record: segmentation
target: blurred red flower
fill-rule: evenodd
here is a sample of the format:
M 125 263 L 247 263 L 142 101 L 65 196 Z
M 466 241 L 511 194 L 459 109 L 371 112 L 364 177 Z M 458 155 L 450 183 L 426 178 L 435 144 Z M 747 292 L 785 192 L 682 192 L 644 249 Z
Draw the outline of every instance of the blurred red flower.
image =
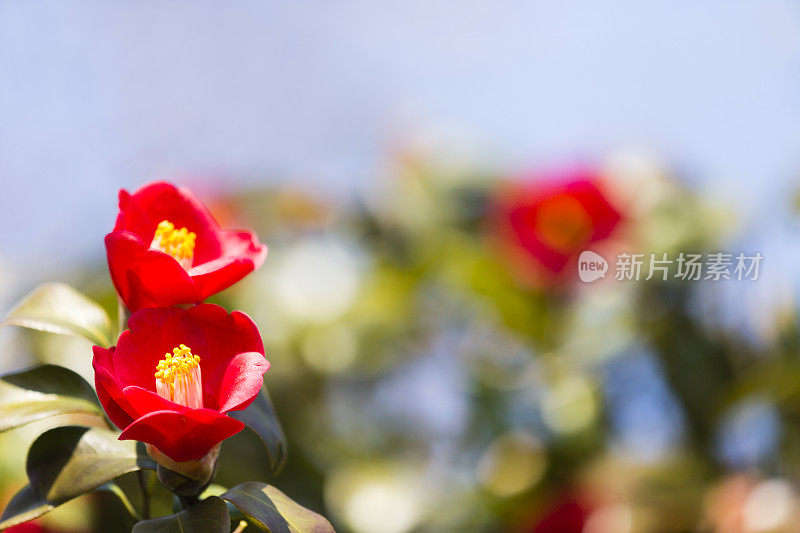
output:
M 150 444 L 175 461 L 180 462 L 203 458 L 212 448 L 244 427 L 242 422 L 226 416 L 226 412 L 245 409 L 261 391 L 263 376 L 269 367 L 260 335 L 255 325 L 247 315 L 237 311 L 228 314 L 223 308 L 210 304 L 201 304 L 188 309 L 174 308 L 155 308 L 136 311 L 130 318 L 127 329 L 119 338 L 116 346 L 110 349 L 94 346 L 93 365 L 98 396 L 109 418 L 123 431 L 119 439 L 140 441 Z
M 568 497 L 554 504 L 530 531 L 533 533 L 581 533 L 584 529 L 588 517 L 592 511 L 585 504 L 577 499 Z
M 490 221 L 492 236 L 513 271 L 523 283 L 536 286 L 553 286 L 577 278 L 577 271 L 573 267 L 582 251 L 612 235 L 623 218 L 620 212 L 611 204 L 597 174 L 586 170 L 574 170 L 569 172 L 538 175 L 503 185 L 495 196 L 490 206 Z
M 25 522 L 5 529 L 5 533 L 48 533 L 46 529 L 37 523 L 31 522 Z
M 509 524 L 507 531 L 517 533 L 580 533 L 584 532 L 591 515 L 597 508 L 597 501 L 581 490 L 553 494 L 553 499 L 540 508 L 542 502 L 540 497 L 521 507 L 522 513 Z
M 56 529 L 52 526 L 43 526 L 41 520 L 32 521 L 26 522 L 12 526 L 4 530 L 4 533 L 61 533 L 67 531 L 66 529 Z M 70 530 L 74 533 L 73 529 Z
M 217 222 L 202 203 L 190 191 L 162 182 L 154 182 L 143 187 L 133 194 L 121 189 L 119 196 L 119 212 L 114 229 L 105 239 L 111 278 L 123 302 L 132 311 L 147 307 L 158 307 L 199 302 L 237 282 L 262 264 L 267 254 L 267 247 L 259 243 L 257 237 L 250 231 L 220 229 Z

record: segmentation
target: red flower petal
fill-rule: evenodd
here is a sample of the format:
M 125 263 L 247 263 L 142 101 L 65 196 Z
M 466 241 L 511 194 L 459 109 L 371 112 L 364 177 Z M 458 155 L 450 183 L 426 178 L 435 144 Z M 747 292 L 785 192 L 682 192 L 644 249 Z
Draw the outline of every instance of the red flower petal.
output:
M 182 412 L 188 408 L 159 396 L 156 392 L 150 391 L 138 386 L 133 385 L 123 388 L 122 393 L 125 397 L 136 410 L 136 417 L 140 417 L 153 412 L 166 410 Z
M 134 419 L 123 406 L 124 405 L 133 412 L 132 407 L 128 404 L 118 386 L 112 376 L 102 369 L 95 372 L 95 384 L 98 397 L 106 413 L 111 420 L 118 428 L 123 429 L 127 427 Z
M 138 440 L 155 446 L 162 452 L 174 460 L 179 462 L 199 459 L 206 455 L 213 447 L 225 439 L 244 429 L 244 423 L 209 409 L 189 409 L 182 413 L 174 411 L 160 411 L 152 412 L 134 421 L 120 435 L 119 440 Z
M 177 462 L 200 458 L 219 442 L 239 431 L 244 426 L 241 422 L 225 416 L 224 412 L 247 407 L 261 390 L 264 372 L 269 368 L 260 334 L 251 319 L 241 312 L 229 313 L 221 307 L 209 304 L 202 304 L 186 309 L 176 307 L 142 309 L 133 313 L 128 322 L 129 329 L 123 332 L 113 350 L 96 347 L 93 362 L 98 393 L 107 412 L 114 422 L 124 430 L 120 438 L 139 440 L 154 445 Z M 187 344 L 201 359 L 204 409 L 192 409 L 163 398 L 155 392 L 155 369 L 161 358 L 179 344 Z
M 106 236 L 105 240 L 111 277 L 118 293 L 131 312 L 144 307 L 166 306 L 202 300 L 188 273 L 171 256 L 159 251 L 149 249 L 135 234 L 128 232 L 112 232 Z
M 114 230 L 128 230 L 134 232 L 149 246 L 157 226 L 162 220 L 168 220 L 178 228 L 185 227 L 196 234 L 195 263 L 199 264 L 219 257 L 222 248 L 218 237 L 219 225 L 201 201 L 188 190 L 165 182 L 157 182 L 146 185 L 131 195 L 124 190 L 120 191 L 120 213 Z
M 200 327 L 206 332 L 206 339 L 208 343 L 208 349 L 216 354 L 226 353 L 231 355 L 244 352 L 253 351 L 264 354 L 264 346 L 258 329 L 248 315 L 240 311 L 229 312 L 221 306 L 213 304 L 200 304 L 182 311 L 186 313 L 187 320 Z
M 203 355 L 209 353 L 206 331 L 195 325 L 187 310 L 179 308 L 146 308 L 133 313 L 128 322 L 129 329 L 119 337 L 114 355 L 114 362 L 117 379 L 123 388 L 131 385 L 135 385 L 155 392 L 155 380 L 154 375 L 158 362 L 169 352 L 182 343 L 187 345 L 197 354 Z
M 247 352 L 236 355 L 224 369 L 217 395 L 219 404 L 218 410 L 223 413 L 233 410 L 243 409 L 250 405 L 260 391 L 263 385 L 263 374 L 269 369 L 270 365 L 263 354 L 255 352 Z
M 154 226 L 154 222 L 143 208 L 133 199 L 128 191 L 121 189 L 118 196 L 119 213 L 113 231 L 127 231 L 133 233 L 143 241 L 151 242 L 153 237 L 148 241 L 146 236 L 154 234 L 156 225 L 161 221 L 156 221 Z
M 193 268 L 188 272 L 196 286 L 197 292 L 200 296 L 198 302 L 233 285 L 255 269 L 254 263 L 249 258 L 233 257 L 221 257 Z
M 196 266 L 188 272 L 198 287 L 198 292 L 205 298 L 228 287 L 237 282 L 262 265 L 267 255 L 267 247 L 259 243 L 257 238 L 252 232 L 239 230 L 220 230 L 218 234 L 222 244 L 222 256 L 213 261 Z
M 106 238 L 109 265 L 113 282 L 125 304 L 132 311 L 147 307 L 159 307 L 198 302 L 232 285 L 260 266 L 266 257 L 267 249 L 252 232 L 241 230 L 222 230 L 204 205 L 189 191 L 164 182 L 156 182 L 143 187 L 133 194 L 121 189 L 119 196 L 120 211 L 113 231 Z M 177 227 L 185 227 L 197 235 L 192 266 L 188 273 L 172 256 L 150 248 L 157 225 L 167 219 Z
M 93 367 L 95 371 L 95 386 L 99 400 L 105 411 L 113 423 L 121 429 L 127 427 L 133 420 L 133 414 L 128 414 L 135 412 L 130 404 L 124 396 L 116 380 L 113 376 L 113 351 L 97 346 L 93 346 Z
M 107 370 L 111 375 L 115 374 L 113 356 L 116 348 L 114 347 L 107 349 L 100 346 L 92 346 L 93 358 L 92 365 L 95 370 L 102 369 Z
M 186 312 L 196 326 L 206 332 L 205 339 L 207 344 L 204 353 L 197 352 L 201 358 L 200 364 L 203 376 L 204 406 L 219 410 L 223 401 L 220 395 L 223 391 L 223 382 L 229 366 L 237 354 L 255 352 L 266 362 L 263 343 L 257 327 L 247 315 L 239 311 L 228 312 L 222 307 L 211 304 L 203 304 L 190 308 Z M 260 374 L 258 378 L 258 390 L 264 382 Z M 249 379 L 256 380 L 255 375 Z M 230 396 L 226 391 L 224 397 Z
M 259 242 L 256 235 L 252 232 L 247 230 L 220 230 L 218 234 L 222 247 L 222 255 L 230 257 L 247 257 L 253 261 L 255 268 L 259 268 L 265 259 L 267 254 L 267 247 Z
M 120 336 L 114 355 L 114 364 L 118 381 L 123 388 L 133 385 L 155 392 L 155 368 L 165 353 L 182 343 L 188 345 L 201 359 L 200 365 L 203 377 L 204 407 L 218 409 L 224 402 L 231 410 L 253 398 L 263 383 L 262 375 L 270 367 L 264 356 L 264 347 L 257 327 L 246 314 L 236 311 L 229 314 L 224 308 L 211 304 L 201 304 L 188 309 L 174 308 L 150 308 L 136 311 L 129 320 L 129 329 Z M 247 386 L 247 393 L 234 395 L 230 392 L 233 383 L 253 382 Z M 256 353 L 260 359 L 244 360 L 235 360 L 241 353 Z M 239 400 L 232 404 L 226 399 L 233 396 Z M 234 362 L 236 371 L 227 369 Z M 239 377 L 240 372 L 248 375 Z

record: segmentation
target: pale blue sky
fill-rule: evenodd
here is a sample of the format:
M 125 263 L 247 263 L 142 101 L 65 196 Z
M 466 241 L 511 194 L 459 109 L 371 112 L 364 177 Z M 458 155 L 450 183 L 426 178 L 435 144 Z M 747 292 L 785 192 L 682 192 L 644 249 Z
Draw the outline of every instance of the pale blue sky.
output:
M 721 190 L 748 210 L 770 212 L 771 201 L 782 200 L 800 172 L 800 4 L 778 0 L 574 0 L 569 2 L 490 0 L 323 1 L 181 2 L 130 1 L 32 2 L 21 0 L 0 2 L 0 184 L 0 260 L 16 270 L 33 268 L 54 251 L 76 258 L 103 254 L 100 239 L 114 222 L 116 190 L 155 178 L 188 173 L 217 173 L 253 177 L 278 174 L 343 191 L 365 186 L 381 168 L 389 146 L 408 132 L 449 131 L 507 166 L 599 155 L 622 147 L 644 147 L 670 158 L 707 189 Z

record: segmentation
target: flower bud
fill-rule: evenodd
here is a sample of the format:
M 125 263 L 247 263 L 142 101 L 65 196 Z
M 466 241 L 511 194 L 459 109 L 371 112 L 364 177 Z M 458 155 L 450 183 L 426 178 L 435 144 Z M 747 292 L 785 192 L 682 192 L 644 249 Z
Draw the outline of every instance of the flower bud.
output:
M 216 472 L 220 445 L 215 446 L 202 459 L 180 462 L 176 462 L 164 454 L 154 446 L 147 444 L 146 448 L 149 455 L 158 463 L 157 472 L 158 477 L 162 484 L 169 490 L 180 497 L 193 498 L 201 494 L 210 483 Z

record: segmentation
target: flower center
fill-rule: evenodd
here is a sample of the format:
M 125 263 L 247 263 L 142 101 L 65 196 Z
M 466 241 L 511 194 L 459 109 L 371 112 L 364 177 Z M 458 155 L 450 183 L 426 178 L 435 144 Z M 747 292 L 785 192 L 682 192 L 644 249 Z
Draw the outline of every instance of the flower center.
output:
M 592 227 L 592 221 L 586 210 L 575 198 L 566 195 L 562 195 L 546 200 L 538 209 L 536 224 L 536 231 L 538 236 L 543 243 L 559 252 L 570 252 L 584 244 L 587 238 L 591 235 Z
M 174 258 L 185 268 L 190 268 L 193 260 L 196 237 L 196 233 L 188 231 L 186 227 L 176 229 L 173 223 L 164 220 L 158 224 L 150 247 L 159 250 L 168 254 Z
M 173 349 L 172 353 L 167 352 L 162 360 L 158 363 L 155 374 L 156 390 L 160 397 L 191 408 L 202 408 L 202 382 L 201 369 L 199 365 L 200 357 L 192 354 L 191 349 L 183 343 Z

